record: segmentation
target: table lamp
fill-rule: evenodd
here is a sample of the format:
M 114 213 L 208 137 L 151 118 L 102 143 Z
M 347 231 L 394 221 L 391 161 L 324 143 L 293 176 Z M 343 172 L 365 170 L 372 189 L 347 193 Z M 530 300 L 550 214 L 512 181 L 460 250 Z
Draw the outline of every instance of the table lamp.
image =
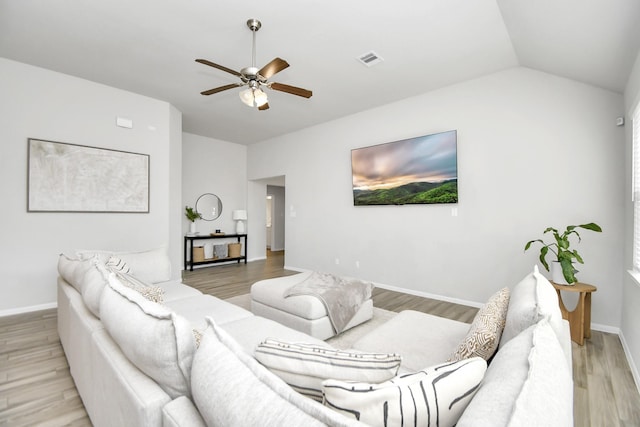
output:
M 236 228 L 236 233 L 239 234 L 245 234 L 245 227 L 243 221 L 247 221 L 247 211 L 245 210 L 234 210 L 232 213 L 232 219 L 236 221 L 237 221 Z

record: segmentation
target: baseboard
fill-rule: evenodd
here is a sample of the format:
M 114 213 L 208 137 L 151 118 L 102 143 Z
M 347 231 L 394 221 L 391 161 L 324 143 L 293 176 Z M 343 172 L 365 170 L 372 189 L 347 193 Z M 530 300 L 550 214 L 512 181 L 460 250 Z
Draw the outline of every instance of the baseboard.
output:
M 57 308 L 57 302 L 51 302 L 53 303 L 42 304 L 33 306 L 23 307 L 18 308 L 14 309 L 0 310 L 0 317 L 3 317 L 32 312 L 45 310 L 55 308 Z
M 618 335 L 621 335 L 621 331 L 620 328 L 602 324 L 592 323 L 591 325 L 591 329 L 594 330 L 602 332 L 611 333 Z
M 420 297 L 432 299 L 463 305 L 480 308 L 485 303 L 480 303 L 472 301 L 449 297 L 408 289 L 374 282 L 374 285 L 379 288 Z
M 256 257 L 250 258 L 246 261 L 249 262 L 258 261 L 267 259 L 267 257 L 265 256 L 259 256 L 261 257 Z
M 640 374 L 633 358 L 630 350 L 624 337 L 624 334 L 620 331 L 618 335 L 621 341 L 627 360 L 629 364 L 632 375 L 639 393 L 640 393 Z

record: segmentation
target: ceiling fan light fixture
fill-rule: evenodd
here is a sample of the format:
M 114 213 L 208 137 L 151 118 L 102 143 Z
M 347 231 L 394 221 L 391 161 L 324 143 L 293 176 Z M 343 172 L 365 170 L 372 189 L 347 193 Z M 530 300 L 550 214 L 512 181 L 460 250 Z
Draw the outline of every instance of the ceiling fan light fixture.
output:
M 254 96 L 252 87 L 239 92 L 239 96 L 242 102 L 248 106 L 251 107 L 255 106 L 254 105 Z
M 258 107 L 262 106 L 268 102 L 268 98 L 266 93 L 260 89 L 256 89 L 253 93 L 254 98 L 256 106 Z

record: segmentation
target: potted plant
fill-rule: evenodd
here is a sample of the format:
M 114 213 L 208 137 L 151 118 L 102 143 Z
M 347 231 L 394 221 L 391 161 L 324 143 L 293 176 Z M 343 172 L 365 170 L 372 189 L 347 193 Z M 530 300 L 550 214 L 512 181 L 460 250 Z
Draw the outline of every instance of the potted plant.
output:
M 573 267 L 574 260 L 584 265 L 582 257 L 578 254 L 577 250 L 569 248 L 571 243 L 569 239 L 570 235 L 575 235 L 580 243 L 581 239 L 577 229 L 580 228 L 597 232 L 602 232 L 601 227 L 595 223 L 587 223 L 587 224 L 567 226 L 566 230 L 561 234 L 557 229 L 550 227 L 544 230 L 543 234 L 550 232 L 552 233 L 555 241 L 547 243 L 540 239 L 532 240 L 526 243 L 524 250 L 527 251 L 535 241 L 542 244 L 539 259 L 548 272 L 550 271 L 549 266 L 546 260 L 546 256 L 550 250 L 555 256 L 552 274 L 552 280 L 557 283 L 564 284 L 572 284 L 576 282 L 575 273 L 579 272 Z
M 195 235 L 196 231 L 195 221 L 202 218 L 202 215 L 190 206 L 185 206 L 185 215 L 187 219 L 191 222 L 190 227 L 190 233 Z

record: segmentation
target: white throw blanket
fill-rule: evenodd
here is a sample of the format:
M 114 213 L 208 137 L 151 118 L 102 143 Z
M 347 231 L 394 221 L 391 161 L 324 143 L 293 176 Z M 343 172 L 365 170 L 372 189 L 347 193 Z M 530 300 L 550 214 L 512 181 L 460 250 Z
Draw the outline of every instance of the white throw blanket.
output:
M 311 295 L 320 299 L 325 306 L 332 325 L 337 334 L 341 333 L 358 311 L 364 302 L 371 298 L 373 284 L 355 279 L 338 277 L 328 273 L 311 272 L 311 275 L 301 282 L 291 287 L 285 292 L 284 297 L 300 295 Z

